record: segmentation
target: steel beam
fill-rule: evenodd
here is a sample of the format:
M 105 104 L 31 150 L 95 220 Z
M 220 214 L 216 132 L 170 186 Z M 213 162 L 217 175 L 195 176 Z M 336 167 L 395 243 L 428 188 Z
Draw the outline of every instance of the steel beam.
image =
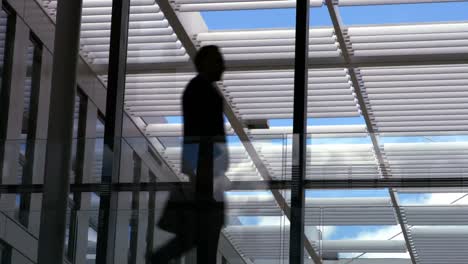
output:
M 290 240 L 289 263 L 296 263 L 300 264 L 304 263 L 304 249 L 305 241 L 309 239 L 304 235 L 305 198 L 304 182 L 306 173 L 307 141 L 307 109 L 308 79 L 309 27 L 309 13 L 310 5 L 309 1 L 297 1 L 296 12 L 295 51 L 294 80 L 294 92 L 292 154 L 292 177 L 290 220 Z M 314 263 L 321 263 L 321 259 L 313 248 L 311 256 L 313 259 Z
M 47 177 L 45 177 L 44 190 L 39 238 L 38 259 L 38 264 L 63 264 L 65 231 L 66 227 L 66 211 L 68 204 L 70 163 L 71 159 L 71 153 L 76 85 L 76 77 L 79 48 L 79 42 L 81 19 L 81 12 L 82 0 L 75 1 L 59 1 L 57 9 L 57 24 L 55 32 L 55 47 L 53 61 L 53 69 L 51 95 L 49 114 L 49 123 L 45 170 Z
M 419 66 L 438 65 L 451 65 L 466 64 L 468 57 L 468 53 L 461 53 L 457 54 L 431 54 L 429 59 L 428 55 L 408 55 L 402 56 L 398 55 L 392 56 L 351 56 L 351 62 L 346 62 L 341 58 L 317 58 L 310 60 L 308 65 L 309 69 L 346 68 L 377 67 Z M 260 71 L 279 70 L 292 70 L 294 67 L 294 60 L 290 59 L 264 59 L 262 60 L 250 60 L 226 61 L 226 66 L 228 71 L 243 71 L 256 70 Z M 130 74 L 144 74 L 172 72 L 176 70 L 181 73 L 194 71 L 193 67 L 187 63 L 129 63 L 127 73 Z M 106 74 L 105 65 L 92 65 L 93 70 L 98 74 Z
M 420 264 L 419 260 L 418 255 L 415 248 L 412 243 L 410 236 L 410 231 L 406 222 L 406 218 L 402 212 L 400 207 L 399 204 L 399 199 L 397 193 L 395 189 L 391 188 L 389 192 L 395 212 L 397 216 L 397 219 L 400 225 L 410 257 L 413 264 Z
M 359 103 L 362 115 L 365 121 L 368 132 L 373 145 L 373 149 L 378 161 L 378 165 L 382 174 L 385 178 L 390 176 L 388 170 L 385 165 L 385 163 L 380 147 L 378 139 L 376 134 L 376 130 L 372 121 L 371 113 L 368 105 L 365 100 L 363 93 L 363 87 L 361 87 L 359 80 L 354 67 L 348 67 L 348 73 L 351 78 L 355 93 Z M 344 26 L 341 20 L 338 7 L 335 5 L 333 0 L 326 0 L 326 4 L 333 24 L 336 36 L 341 48 L 344 60 L 347 64 L 351 64 L 351 58 L 350 51 L 345 39 L 345 35 L 343 30 Z
M 111 29 L 109 59 L 107 96 L 106 99 L 106 114 L 104 138 L 104 147 L 102 177 L 102 182 L 109 184 L 119 182 L 121 166 L 120 168 L 122 146 L 124 107 L 128 37 L 130 5 L 130 0 L 112 1 L 112 8 Z M 98 228 L 98 236 L 96 254 L 96 262 L 106 264 L 117 263 L 122 260 L 113 254 L 120 253 L 120 249 L 116 248 L 116 243 L 121 243 L 118 239 L 118 230 L 122 220 L 118 212 L 121 195 L 113 192 L 106 195 L 101 195 L 100 200 L 100 204 Z
M 193 59 L 197 53 L 197 49 L 188 33 L 181 22 L 177 15 L 175 11 L 172 7 L 169 0 L 156 0 L 157 3 L 170 25 L 185 49 L 188 55 Z
M 433 178 L 429 181 L 425 178 L 414 178 L 410 179 L 392 178 L 382 178 L 378 179 L 358 179 L 350 180 L 346 179 L 340 180 L 304 180 L 304 186 L 306 190 L 328 189 L 369 189 L 392 188 L 401 188 L 400 192 L 406 189 L 413 192 L 417 189 L 422 189 L 427 188 L 431 192 L 435 192 L 437 188 L 445 191 L 443 192 L 450 192 L 468 187 L 468 179 L 458 178 Z M 147 191 L 151 192 L 158 191 L 167 191 L 172 189 L 176 185 L 183 185 L 187 183 L 160 182 L 156 185 L 151 182 L 138 184 L 132 183 L 126 183 L 104 184 L 97 183 L 81 184 L 70 184 L 70 192 L 94 192 L 98 193 L 119 192 Z M 291 189 L 292 181 L 288 180 L 262 181 L 232 181 L 229 190 L 233 191 L 264 190 L 284 190 Z M 44 193 L 44 184 L 33 184 L 31 185 L 0 185 L 0 193 Z

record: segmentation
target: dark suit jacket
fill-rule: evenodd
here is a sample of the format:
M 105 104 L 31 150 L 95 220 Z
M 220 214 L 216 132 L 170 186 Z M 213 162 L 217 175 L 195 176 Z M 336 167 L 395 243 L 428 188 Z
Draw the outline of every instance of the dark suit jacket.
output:
M 196 195 L 201 198 L 208 198 L 213 196 L 213 169 L 214 165 L 213 160 L 217 155 L 218 145 L 226 143 L 226 135 L 224 126 L 223 109 L 223 99 L 214 86 L 209 81 L 198 75 L 190 81 L 183 95 L 184 142 L 182 158 L 183 168 L 189 162 L 193 162 L 192 167 L 196 164 L 196 170 L 191 172 L 183 172 L 189 174 L 196 187 Z
M 183 104 L 184 130 L 184 139 L 188 140 L 192 137 L 203 137 L 210 138 L 219 142 L 226 142 L 225 134 L 223 112 L 223 99 L 216 89 L 211 83 L 200 76 L 197 76 L 191 80 L 184 91 L 182 100 Z

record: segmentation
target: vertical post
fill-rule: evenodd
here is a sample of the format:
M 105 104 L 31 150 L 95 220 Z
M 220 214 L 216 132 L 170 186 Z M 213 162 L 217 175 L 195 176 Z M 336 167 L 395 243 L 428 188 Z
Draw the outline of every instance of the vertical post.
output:
M 52 70 L 53 56 L 47 49 L 42 49 L 42 56 L 41 73 L 38 106 L 36 129 L 36 136 L 34 160 L 33 164 L 34 166 L 34 173 L 32 183 L 35 184 L 43 184 L 44 180 L 46 146 L 47 130 L 48 132 L 47 122 L 49 115 L 48 107 L 50 104 L 50 98 Z M 28 229 L 36 236 L 40 235 L 39 234 L 42 197 L 42 193 L 32 193 L 31 198 L 29 224 Z
M 42 53 L 42 45 L 33 39 L 32 41 L 33 53 L 31 67 L 31 81 L 30 90 L 31 88 L 30 97 L 27 130 L 27 138 L 25 156 L 26 163 L 23 169 L 22 184 L 32 184 L 35 171 L 34 171 L 36 159 L 35 155 L 36 151 L 36 148 L 40 146 L 36 141 L 37 127 L 37 121 L 39 109 L 39 103 L 40 81 L 41 75 Z M 31 211 L 31 200 L 32 194 L 30 193 L 21 194 L 19 218 L 20 222 L 25 226 L 29 228 L 29 223 Z
M 309 16 L 309 0 L 297 0 L 296 11 L 296 32 L 295 61 L 294 88 L 294 105 L 293 128 L 292 163 L 291 209 L 290 228 L 290 263 L 302 264 L 304 261 L 304 213 L 305 197 L 304 182 L 306 170 L 305 167 L 307 149 L 306 151 L 307 105 L 308 74 Z
M 105 127 L 102 182 L 110 184 L 119 181 L 122 133 L 123 127 L 124 100 L 126 69 L 129 15 L 130 9 L 130 0 L 123 0 L 119 1 L 113 1 L 112 8 L 111 28 L 107 94 Z M 112 193 L 101 196 L 100 203 L 98 230 L 98 236 L 96 256 L 96 263 L 105 263 L 109 264 L 114 263 L 114 258 L 113 254 L 116 235 L 117 220 L 118 198 L 116 193 Z
M 79 101 L 78 120 L 76 144 L 75 169 L 75 183 L 79 184 L 83 183 L 84 175 L 86 147 L 86 139 L 88 119 L 88 98 L 82 94 L 78 92 Z M 82 198 L 86 196 L 81 193 L 77 192 L 73 194 L 73 208 L 71 208 L 69 224 L 68 247 L 66 253 L 68 260 L 71 261 L 76 258 L 78 238 L 81 227 L 79 221 L 82 214 L 80 213 Z M 88 225 L 86 222 L 86 232 Z M 95 130 L 95 123 L 94 128 Z
M 94 175 L 94 166 L 96 127 L 98 109 L 94 104 L 87 100 L 85 112 L 83 111 L 86 115 L 86 122 L 84 130 L 85 131 L 84 135 L 78 135 L 83 145 L 83 150 L 78 152 L 82 157 L 76 159 L 82 161 L 81 166 L 77 175 L 75 182 L 80 183 L 92 183 L 92 179 Z M 69 230 L 74 230 L 74 234 L 69 236 L 75 239 L 74 243 L 72 263 L 86 263 L 86 258 L 88 243 L 88 230 L 91 213 L 91 193 L 75 193 L 74 195 L 75 203 L 77 206 L 76 210 L 80 210 L 75 215 L 75 219 L 70 218 L 70 222 L 75 222 L 75 228 Z M 79 125 L 79 131 L 82 129 Z M 83 97 L 82 100 L 86 100 Z
M 130 223 L 130 241 L 129 260 L 129 264 L 134 264 L 138 263 L 137 260 L 139 231 L 140 195 L 140 191 L 133 191 L 132 194 L 131 214 Z M 142 164 L 141 160 L 136 153 L 133 153 L 133 183 L 140 183 L 142 171 Z
M 147 218 L 148 225 L 146 233 L 146 252 L 150 252 L 153 251 L 154 240 L 155 236 L 155 232 L 154 232 L 156 220 L 155 221 L 156 207 L 156 192 L 154 191 L 149 191 L 148 194 L 148 220 Z M 155 184 L 156 182 L 156 175 L 155 175 L 150 171 L 148 171 L 149 181 L 150 183 Z
M 138 236 L 137 241 L 137 246 L 136 263 L 145 263 L 145 257 L 147 250 L 147 234 L 149 230 L 148 224 L 149 226 L 148 220 L 149 214 L 154 212 L 149 212 L 148 208 L 148 204 L 149 192 L 138 192 L 139 198 Z M 140 182 L 150 182 L 149 177 L 149 168 L 142 161 L 141 166 L 141 173 Z
M 46 150 L 46 157 L 44 190 L 39 238 L 38 259 L 38 264 L 63 264 L 65 232 L 66 226 L 66 213 L 68 202 L 70 165 L 71 161 L 71 151 L 75 100 L 77 64 L 79 49 L 79 44 L 82 4 L 82 0 L 58 2 L 55 34 L 52 81 L 49 115 L 48 140 Z

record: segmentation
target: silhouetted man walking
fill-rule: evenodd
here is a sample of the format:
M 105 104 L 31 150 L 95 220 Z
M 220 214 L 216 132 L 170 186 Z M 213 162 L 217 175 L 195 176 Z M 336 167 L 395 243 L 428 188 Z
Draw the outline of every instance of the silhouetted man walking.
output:
M 168 203 L 159 224 L 160 228 L 176 234 L 175 238 L 162 247 L 151 256 L 152 263 L 165 264 L 193 248 L 197 247 L 197 264 L 216 264 L 216 259 L 218 242 L 221 229 L 224 224 L 224 188 L 226 181 L 224 174 L 228 167 L 228 160 L 223 113 L 223 99 L 215 87 L 213 83 L 220 80 L 225 69 L 224 61 L 220 52 L 216 46 L 205 46 L 200 49 L 196 56 L 195 63 L 198 75 L 190 81 L 183 94 L 184 136 L 184 141 L 182 157 L 182 172 L 188 175 L 192 186 L 191 190 L 172 191 Z

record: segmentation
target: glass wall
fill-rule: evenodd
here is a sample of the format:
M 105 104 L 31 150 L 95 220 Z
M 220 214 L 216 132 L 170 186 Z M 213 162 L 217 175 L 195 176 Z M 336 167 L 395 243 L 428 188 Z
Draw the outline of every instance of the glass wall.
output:
M 297 57 L 296 24 L 296 2 L 287 0 L 269 1 L 219 0 L 131 1 L 128 29 L 121 39 L 111 41 L 112 0 L 83 0 L 76 95 L 74 108 L 70 166 L 64 241 L 64 256 L 69 263 L 144 263 L 149 253 L 174 254 L 176 263 L 197 263 L 196 244 L 216 236 L 217 263 L 289 263 L 299 244 L 304 243 L 302 261 L 315 264 L 382 263 L 458 263 L 468 257 L 463 247 L 467 236 L 466 184 L 467 78 L 467 27 L 465 20 L 464 3 L 410 4 L 419 1 L 355 0 L 327 1 L 311 0 L 308 33 L 306 58 Z M 5 0 L 6 11 L 0 11 L 0 162 L 0 240 L 1 263 L 36 263 L 41 224 L 41 208 L 46 164 L 59 165 L 45 160 L 48 118 L 52 69 L 53 40 L 48 39 L 55 26 L 58 0 L 31 1 L 27 11 Z M 222 119 L 227 141 L 216 145 L 216 158 L 207 174 L 186 172 L 188 160 L 198 168 L 197 149 L 194 157 L 183 159 L 188 150 L 184 142 L 183 96 L 187 86 L 194 79 L 204 83 L 197 93 L 212 92 L 195 103 L 194 111 L 224 104 Z M 197 51 L 211 45 L 217 45 L 225 60 L 226 69 L 220 80 L 206 80 L 206 75 L 198 75 L 194 62 Z M 194 198 L 194 185 L 202 176 L 208 178 L 210 188 L 218 190 L 216 200 L 221 212 L 213 217 L 199 216 Z M 305 162 L 299 163 L 297 138 L 298 126 L 294 127 L 294 111 L 304 107 Z M 193 240 L 172 251 L 165 246 L 175 238 Z M 167 212 L 174 213 L 172 230 L 164 222 Z M 126 45 L 119 54 L 109 54 L 117 42 Z M 216 162 L 228 156 L 229 168 L 220 168 Z M 294 181 L 299 173 L 300 164 L 305 167 L 304 180 Z M 295 86 L 308 92 L 304 98 L 295 94 Z M 297 76 L 305 73 L 307 82 L 302 88 Z M 208 112 L 199 121 L 209 127 Z M 306 59 L 306 67 L 300 66 L 299 59 Z M 109 74 L 118 67 L 120 76 Z M 111 89 L 118 89 L 113 101 Z M 291 234 L 298 226 L 301 234 Z

